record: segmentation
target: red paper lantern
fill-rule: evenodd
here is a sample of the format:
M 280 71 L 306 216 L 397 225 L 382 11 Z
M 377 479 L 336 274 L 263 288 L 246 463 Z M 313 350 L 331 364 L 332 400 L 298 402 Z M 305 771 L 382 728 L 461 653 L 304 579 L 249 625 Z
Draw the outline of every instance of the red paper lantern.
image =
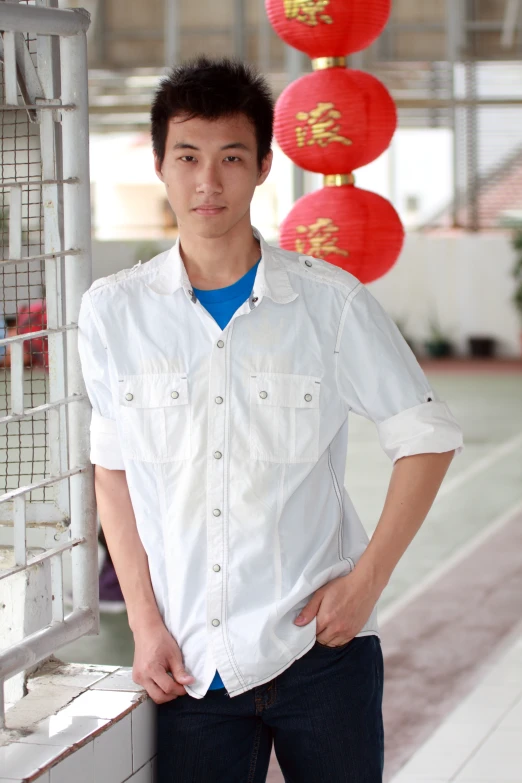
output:
M 266 8 L 269 19 L 276 32 L 286 43 L 307 54 L 313 59 L 321 57 L 339 57 L 365 49 L 379 36 L 386 24 L 391 12 L 391 0 L 266 0 Z
M 394 101 L 387 89 L 378 79 L 365 72 L 343 68 L 333 68 L 307 74 L 289 85 L 281 95 L 276 104 L 274 130 L 277 141 L 282 149 L 293 161 L 304 169 L 325 174 L 348 173 L 373 161 L 387 149 L 397 126 L 397 113 Z
M 374 193 L 349 185 L 337 187 L 325 187 L 299 199 L 281 226 L 280 243 L 283 248 L 323 259 L 348 271 L 365 284 L 383 276 L 393 265 L 399 256 L 404 240 L 404 230 L 397 212 L 389 201 Z

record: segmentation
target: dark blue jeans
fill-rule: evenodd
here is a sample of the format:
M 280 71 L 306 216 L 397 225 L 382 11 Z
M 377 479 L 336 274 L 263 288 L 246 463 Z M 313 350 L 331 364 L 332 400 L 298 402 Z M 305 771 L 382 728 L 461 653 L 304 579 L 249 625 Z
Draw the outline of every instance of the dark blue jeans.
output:
M 353 639 L 345 645 L 330 647 L 318 643 L 280 675 L 267 683 L 230 698 L 224 689 L 210 691 L 200 700 L 186 694 L 158 707 L 158 783 L 265 783 L 273 744 L 286 783 L 382 783 L 384 756 L 384 737 L 382 716 L 383 660 L 379 637 L 372 635 Z

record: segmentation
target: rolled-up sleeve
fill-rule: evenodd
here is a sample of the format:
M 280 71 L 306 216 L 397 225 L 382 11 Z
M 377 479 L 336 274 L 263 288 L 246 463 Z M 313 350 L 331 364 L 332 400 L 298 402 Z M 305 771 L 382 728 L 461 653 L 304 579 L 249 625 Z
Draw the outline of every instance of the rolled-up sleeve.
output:
M 82 298 L 78 322 L 78 348 L 83 376 L 87 392 L 92 408 L 92 414 L 90 426 L 90 459 L 93 464 L 97 464 L 108 469 L 119 470 L 125 467 L 121 453 L 113 406 L 109 377 L 107 349 L 101 336 L 89 291 L 86 291 Z
M 351 410 L 375 422 L 382 448 L 393 462 L 403 457 L 423 453 L 440 453 L 455 450 L 457 455 L 463 448 L 462 430 L 445 402 L 439 399 L 395 323 L 362 283 L 348 297 L 342 312 L 336 348 L 337 378 L 339 393 Z

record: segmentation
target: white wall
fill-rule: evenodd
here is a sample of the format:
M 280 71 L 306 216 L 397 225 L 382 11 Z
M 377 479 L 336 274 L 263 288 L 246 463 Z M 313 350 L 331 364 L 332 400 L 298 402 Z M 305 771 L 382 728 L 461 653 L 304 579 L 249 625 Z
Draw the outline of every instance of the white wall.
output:
M 408 233 L 402 254 L 397 263 L 385 277 L 369 285 L 370 289 L 392 316 L 406 321 L 406 330 L 414 339 L 421 340 L 428 336 L 430 319 L 436 317 L 442 328 L 456 344 L 458 352 L 467 352 L 466 340 L 469 335 L 491 335 L 498 340 L 498 353 L 502 356 L 519 356 L 521 324 L 511 301 L 514 285 L 511 270 L 514 263 L 514 252 L 511 247 L 509 235 L 489 234 L 464 234 L 456 236 L 430 236 Z
M 521 325 L 510 299 L 515 286 L 510 272 L 515 260 L 509 235 L 493 234 L 429 235 L 409 233 L 401 256 L 389 273 L 368 286 L 392 317 L 404 321 L 408 335 L 420 343 L 429 335 L 429 320 L 436 318 L 442 328 L 456 344 L 458 352 L 467 353 L 466 339 L 469 335 L 482 334 L 491 335 L 498 339 L 498 353 L 502 356 L 519 356 Z M 113 241 L 109 242 L 94 241 L 93 246 L 93 279 L 100 277 L 137 263 L 136 250 L 138 243 Z M 158 248 L 163 249 L 173 243 L 167 241 L 157 242 Z

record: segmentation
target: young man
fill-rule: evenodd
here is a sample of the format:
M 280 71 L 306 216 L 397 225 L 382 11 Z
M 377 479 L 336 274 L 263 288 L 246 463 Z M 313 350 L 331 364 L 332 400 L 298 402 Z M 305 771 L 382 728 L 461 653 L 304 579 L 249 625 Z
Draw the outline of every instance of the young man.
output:
M 79 347 L 87 390 L 92 403 L 91 450 L 100 518 L 122 588 L 135 641 L 134 677 L 158 705 L 158 780 L 162 783 L 260 783 L 266 779 L 272 742 L 286 781 L 305 783 L 377 783 L 382 780 L 383 756 L 382 696 L 383 666 L 375 607 L 391 573 L 426 516 L 454 454 L 462 445 L 461 431 L 445 404 L 440 402 L 393 322 L 357 278 L 327 262 L 268 246 L 250 221 L 250 201 L 270 172 L 273 104 L 265 81 L 239 62 L 199 60 L 176 68 L 161 82 L 152 107 L 152 136 L 156 170 L 179 222 L 179 239 L 173 248 L 146 263 L 96 281 L 83 297 L 79 323 Z M 374 420 L 384 449 L 395 464 L 383 512 L 370 544 L 344 486 L 349 411 Z

